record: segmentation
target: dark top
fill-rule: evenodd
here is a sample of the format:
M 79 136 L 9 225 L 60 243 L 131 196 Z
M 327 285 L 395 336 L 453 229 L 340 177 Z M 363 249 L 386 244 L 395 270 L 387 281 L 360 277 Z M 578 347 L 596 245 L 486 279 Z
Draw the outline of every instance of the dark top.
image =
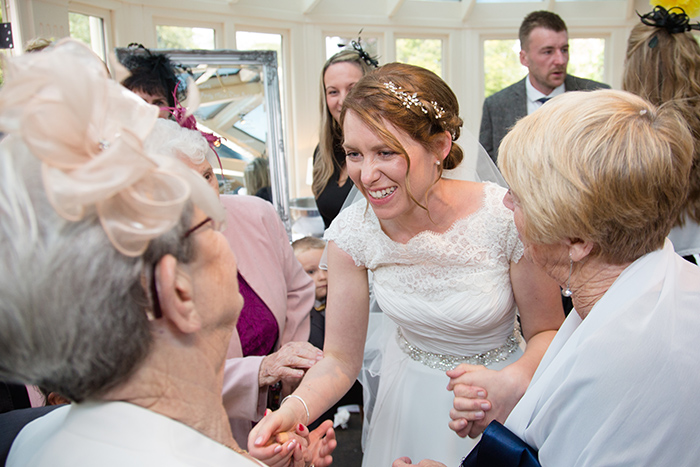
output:
M 0 413 L 3 413 L 18 409 L 30 408 L 31 404 L 27 390 L 24 385 L 15 384 L 0 382 Z
M 338 185 L 341 170 L 340 169 L 345 163 L 345 152 L 341 145 L 334 146 L 334 156 L 337 164 L 333 173 L 326 186 L 316 199 L 316 204 L 324 223 L 324 227 L 327 229 L 340 211 L 344 202 L 353 186 L 352 180 L 348 177 L 342 187 Z M 319 154 L 319 146 L 317 146 L 314 152 L 314 162 Z
M 5 465 L 12 443 L 21 430 L 29 423 L 61 406 L 52 406 L 31 408 L 19 409 L 0 414 L 0 466 Z
M 271 188 L 270 186 L 266 186 L 259 189 L 254 195 L 267 201 L 271 203 L 272 203 L 272 199 Z
M 316 305 L 310 312 L 310 331 L 309 342 L 316 347 L 321 350 L 323 349 L 325 333 L 325 298 L 322 304 Z

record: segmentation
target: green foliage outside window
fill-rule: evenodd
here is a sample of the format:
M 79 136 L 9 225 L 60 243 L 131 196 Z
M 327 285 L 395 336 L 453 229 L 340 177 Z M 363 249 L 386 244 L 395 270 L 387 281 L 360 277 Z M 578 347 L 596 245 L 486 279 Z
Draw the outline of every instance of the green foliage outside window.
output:
M 590 79 L 601 82 L 603 81 L 605 39 L 599 38 L 578 38 L 574 39 L 570 39 L 570 60 L 568 66 L 568 73 L 580 77 Z
M 436 39 L 403 38 L 396 40 L 396 57 L 397 61 L 422 67 L 432 71 L 442 77 L 442 40 Z
M 89 21 L 89 17 L 78 13 L 69 12 L 69 26 L 70 36 L 88 45 L 91 45 L 91 41 Z
M 214 29 L 206 28 L 199 28 L 156 25 L 157 41 L 157 48 L 164 49 L 182 49 L 186 50 L 195 49 L 214 49 L 215 45 Z
M 527 73 L 527 69 L 520 64 L 518 53 L 519 49 L 519 42 L 516 38 L 515 40 L 488 40 L 484 41 L 485 98 L 520 80 Z

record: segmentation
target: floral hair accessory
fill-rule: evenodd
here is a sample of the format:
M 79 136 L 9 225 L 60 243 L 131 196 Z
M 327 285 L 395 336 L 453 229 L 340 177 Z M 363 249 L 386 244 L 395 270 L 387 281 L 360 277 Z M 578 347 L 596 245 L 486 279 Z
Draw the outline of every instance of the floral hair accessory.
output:
M 429 111 L 426 105 L 417 97 L 417 93 L 410 94 L 402 89 L 401 86 L 397 87 L 393 82 L 389 81 L 384 83 L 385 88 L 387 89 L 399 99 L 408 110 L 413 106 L 419 107 L 423 113 L 427 115 Z M 435 119 L 440 119 L 445 115 L 445 110 L 434 101 L 430 101 L 430 104 L 433 108 Z
M 211 133 L 200 130 L 197 126 L 197 122 L 194 113 L 199 106 L 200 102 L 200 94 L 198 88 L 191 77 L 187 77 L 187 83 L 189 108 L 182 105 L 178 97 L 178 88 L 180 83 L 178 83 L 173 91 L 173 96 L 176 107 L 165 107 L 171 114 L 173 118 L 181 127 L 197 131 L 203 136 L 208 143 L 218 162 L 222 175 L 223 173 L 223 168 L 221 160 L 216 150 L 221 144 L 221 138 Z
M 0 130 L 8 133 L 4 139 L 22 142 L 35 157 L 41 161 L 42 180 L 48 200 L 59 215 L 69 221 L 79 221 L 88 216 L 96 215 L 110 241 L 118 251 L 127 256 L 140 256 L 151 241 L 173 228 L 179 221 L 184 207 L 190 199 L 211 218 L 223 221 L 224 212 L 215 195 L 201 176 L 173 158 L 145 153 L 142 141 L 151 131 L 158 114 L 157 107 L 150 105 L 108 77 L 104 63 L 86 46 L 74 40 L 66 39 L 38 54 L 26 54 L 7 61 L 4 87 L 0 91 Z
M 652 12 L 642 15 L 638 14 L 642 23 L 646 25 L 664 29 L 670 34 L 683 33 L 694 29 L 700 31 L 700 23 L 691 24 L 688 16 L 682 7 L 676 6 L 667 9 L 657 4 Z M 655 48 L 658 44 L 658 38 L 655 34 L 650 40 L 648 44 L 650 48 Z

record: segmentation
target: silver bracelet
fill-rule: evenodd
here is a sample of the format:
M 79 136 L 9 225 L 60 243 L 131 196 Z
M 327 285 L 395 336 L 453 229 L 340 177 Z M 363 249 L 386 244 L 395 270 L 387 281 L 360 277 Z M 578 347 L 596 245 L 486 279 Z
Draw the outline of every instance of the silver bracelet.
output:
M 303 405 L 305 409 L 307 417 L 307 420 L 306 425 L 308 425 L 310 421 L 310 415 L 308 407 L 304 400 L 299 396 L 297 395 L 292 394 L 287 396 L 283 398 L 280 404 L 280 408 L 284 403 L 284 402 L 290 398 L 295 398 L 299 400 Z

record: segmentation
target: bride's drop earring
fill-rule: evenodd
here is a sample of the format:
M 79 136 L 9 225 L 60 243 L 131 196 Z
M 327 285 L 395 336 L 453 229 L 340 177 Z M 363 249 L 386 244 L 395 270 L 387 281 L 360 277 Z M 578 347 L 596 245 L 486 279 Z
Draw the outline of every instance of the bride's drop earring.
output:
M 440 165 L 440 160 L 436 160 L 436 165 L 440 166 L 438 165 Z
M 569 275 L 567 281 L 567 287 L 561 292 L 564 297 L 571 297 L 573 293 L 570 286 L 570 282 L 572 273 L 573 263 L 573 259 L 571 258 L 571 254 L 569 254 L 570 262 L 570 268 Z

